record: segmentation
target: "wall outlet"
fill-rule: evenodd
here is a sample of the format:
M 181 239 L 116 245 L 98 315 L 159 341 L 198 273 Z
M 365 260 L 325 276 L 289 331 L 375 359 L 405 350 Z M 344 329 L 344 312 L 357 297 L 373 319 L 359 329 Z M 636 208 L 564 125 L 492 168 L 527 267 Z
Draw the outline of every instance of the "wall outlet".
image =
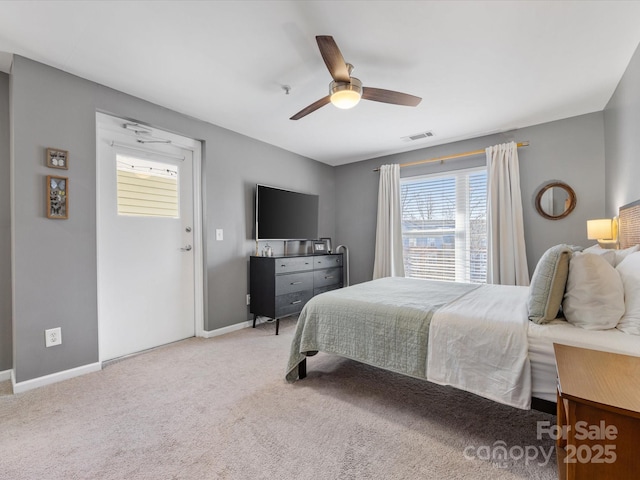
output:
M 246 297 L 246 305 L 249 306 L 250 304 L 250 294 L 247 294 Z
M 45 330 L 45 344 L 46 348 L 62 344 L 61 331 L 61 327 L 54 328 Z

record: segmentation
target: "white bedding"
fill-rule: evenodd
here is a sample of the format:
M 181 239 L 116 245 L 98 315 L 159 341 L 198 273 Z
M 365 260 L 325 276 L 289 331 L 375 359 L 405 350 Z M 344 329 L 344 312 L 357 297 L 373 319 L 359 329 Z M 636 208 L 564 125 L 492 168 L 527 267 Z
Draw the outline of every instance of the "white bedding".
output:
M 353 352 L 363 350 L 366 342 L 353 342 L 348 349 L 329 348 L 326 344 L 299 347 L 292 342 L 292 351 L 296 356 L 286 374 L 297 376 L 296 366 L 305 357 L 299 353 L 319 350 L 346 356 L 359 361 L 445 385 L 450 385 L 505 404 L 524 409 L 529 409 L 533 397 L 556 402 L 556 372 L 553 342 L 631 355 L 640 356 L 640 336 L 627 334 L 616 329 L 598 331 L 582 329 L 562 320 L 555 320 L 545 326 L 528 321 L 527 303 L 529 288 L 498 285 L 480 285 L 477 289 L 466 292 L 460 291 L 452 297 L 457 299 L 438 302 L 441 306 L 427 321 L 420 351 L 428 350 L 419 356 L 411 357 L 422 367 L 422 372 L 393 367 Z M 396 291 L 389 301 L 385 300 L 390 288 L 376 288 L 381 281 L 377 281 L 317 296 L 306 308 L 309 314 L 311 306 L 324 299 L 332 309 L 329 316 L 342 316 L 350 309 L 354 315 L 345 321 L 327 322 L 327 309 L 315 312 L 331 329 L 331 335 L 324 335 L 322 339 L 345 339 L 339 329 L 342 324 L 347 332 L 363 334 L 376 322 L 371 322 L 378 304 L 395 306 L 400 296 Z M 397 283 L 396 288 L 408 295 L 407 288 L 402 282 L 414 282 L 418 291 L 401 302 L 421 305 L 430 300 L 436 292 L 428 290 L 429 281 L 405 279 L 388 279 L 384 281 Z M 356 293 L 356 287 L 360 289 L 372 288 L 373 302 L 361 298 L 359 306 L 345 308 L 335 302 Z M 377 330 L 364 337 L 391 344 L 389 352 L 399 354 L 392 348 L 396 343 L 387 335 L 380 335 Z M 370 351 L 376 357 L 387 353 L 387 347 L 382 348 L 377 343 L 371 345 Z M 395 325 L 401 317 L 395 310 L 381 315 Z M 364 323 L 354 330 L 355 319 Z M 306 322 L 299 320 L 298 329 Z M 431 282 L 441 286 L 443 282 Z
M 616 329 L 602 330 L 588 330 L 577 327 L 561 319 L 542 325 L 527 320 L 527 303 L 528 287 L 511 287 L 486 285 L 443 307 L 434 314 L 430 328 L 427 377 L 432 382 L 456 387 L 519 408 L 530 408 L 530 397 L 556 402 L 557 376 L 553 343 L 557 343 L 636 356 L 640 356 L 640 336 L 628 334 Z M 449 329 L 445 327 L 447 322 L 453 322 L 452 326 L 461 328 Z
M 563 320 L 555 320 L 546 325 L 539 325 L 532 322 L 528 322 L 528 332 L 529 356 L 531 364 L 532 380 L 532 396 L 538 398 L 555 402 L 557 385 L 555 358 L 553 348 L 553 343 L 557 343 L 636 356 L 640 356 L 640 336 L 628 334 L 615 329 L 596 331 L 579 328 Z
M 528 287 L 515 287 L 496 285 L 483 285 L 442 307 L 433 315 L 429 335 L 429 344 L 427 368 L 427 379 L 438 384 L 450 385 L 517 408 L 529 409 L 531 398 L 531 372 L 528 353 L 527 331 L 528 325 L 527 309 Z

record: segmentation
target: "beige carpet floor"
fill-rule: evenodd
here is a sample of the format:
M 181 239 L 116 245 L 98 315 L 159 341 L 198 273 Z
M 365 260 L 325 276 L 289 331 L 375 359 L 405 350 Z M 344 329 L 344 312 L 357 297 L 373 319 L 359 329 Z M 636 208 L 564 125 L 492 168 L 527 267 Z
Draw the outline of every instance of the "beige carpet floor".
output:
M 0 478 L 4 480 L 141 479 L 345 479 L 556 479 L 555 454 L 546 465 L 539 449 L 553 449 L 553 440 L 536 438 L 536 421 L 555 422 L 554 415 L 509 408 L 467 393 L 390 373 L 324 353 L 308 359 L 309 377 L 292 385 L 284 382 L 284 371 L 295 324 L 290 318 L 281 323 L 281 335 L 275 337 L 273 323 L 211 339 L 189 339 L 107 365 L 102 371 L 12 396 L 6 382 L 0 385 Z M 507 458 L 490 458 L 499 452 L 497 446 L 507 447 Z M 539 451 L 537 460 L 527 460 L 525 452 L 532 456 L 534 447 Z

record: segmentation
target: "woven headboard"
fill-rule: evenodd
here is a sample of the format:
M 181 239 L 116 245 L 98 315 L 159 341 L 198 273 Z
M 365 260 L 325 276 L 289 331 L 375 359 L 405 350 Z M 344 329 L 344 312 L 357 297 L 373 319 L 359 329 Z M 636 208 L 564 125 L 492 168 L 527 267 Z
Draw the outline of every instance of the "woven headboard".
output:
M 635 245 L 640 244 L 640 200 L 639 200 L 623 206 L 619 208 L 619 239 L 620 249 L 624 249 Z

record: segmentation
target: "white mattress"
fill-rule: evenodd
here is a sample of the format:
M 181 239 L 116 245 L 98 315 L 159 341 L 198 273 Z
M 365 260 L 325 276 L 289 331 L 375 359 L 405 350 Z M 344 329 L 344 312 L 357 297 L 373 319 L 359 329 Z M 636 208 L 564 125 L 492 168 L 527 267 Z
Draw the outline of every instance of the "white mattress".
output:
M 532 397 L 556 402 L 557 377 L 553 347 L 553 343 L 557 343 L 636 356 L 640 356 L 640 336 L 627 334 L 616 329 L 598 331 L 588 330 L 576 327 L 563 320 L 556 320 L 546 325 L 540 325 L 530 322 L 528 328 L 529 350 L 532 378 Z

